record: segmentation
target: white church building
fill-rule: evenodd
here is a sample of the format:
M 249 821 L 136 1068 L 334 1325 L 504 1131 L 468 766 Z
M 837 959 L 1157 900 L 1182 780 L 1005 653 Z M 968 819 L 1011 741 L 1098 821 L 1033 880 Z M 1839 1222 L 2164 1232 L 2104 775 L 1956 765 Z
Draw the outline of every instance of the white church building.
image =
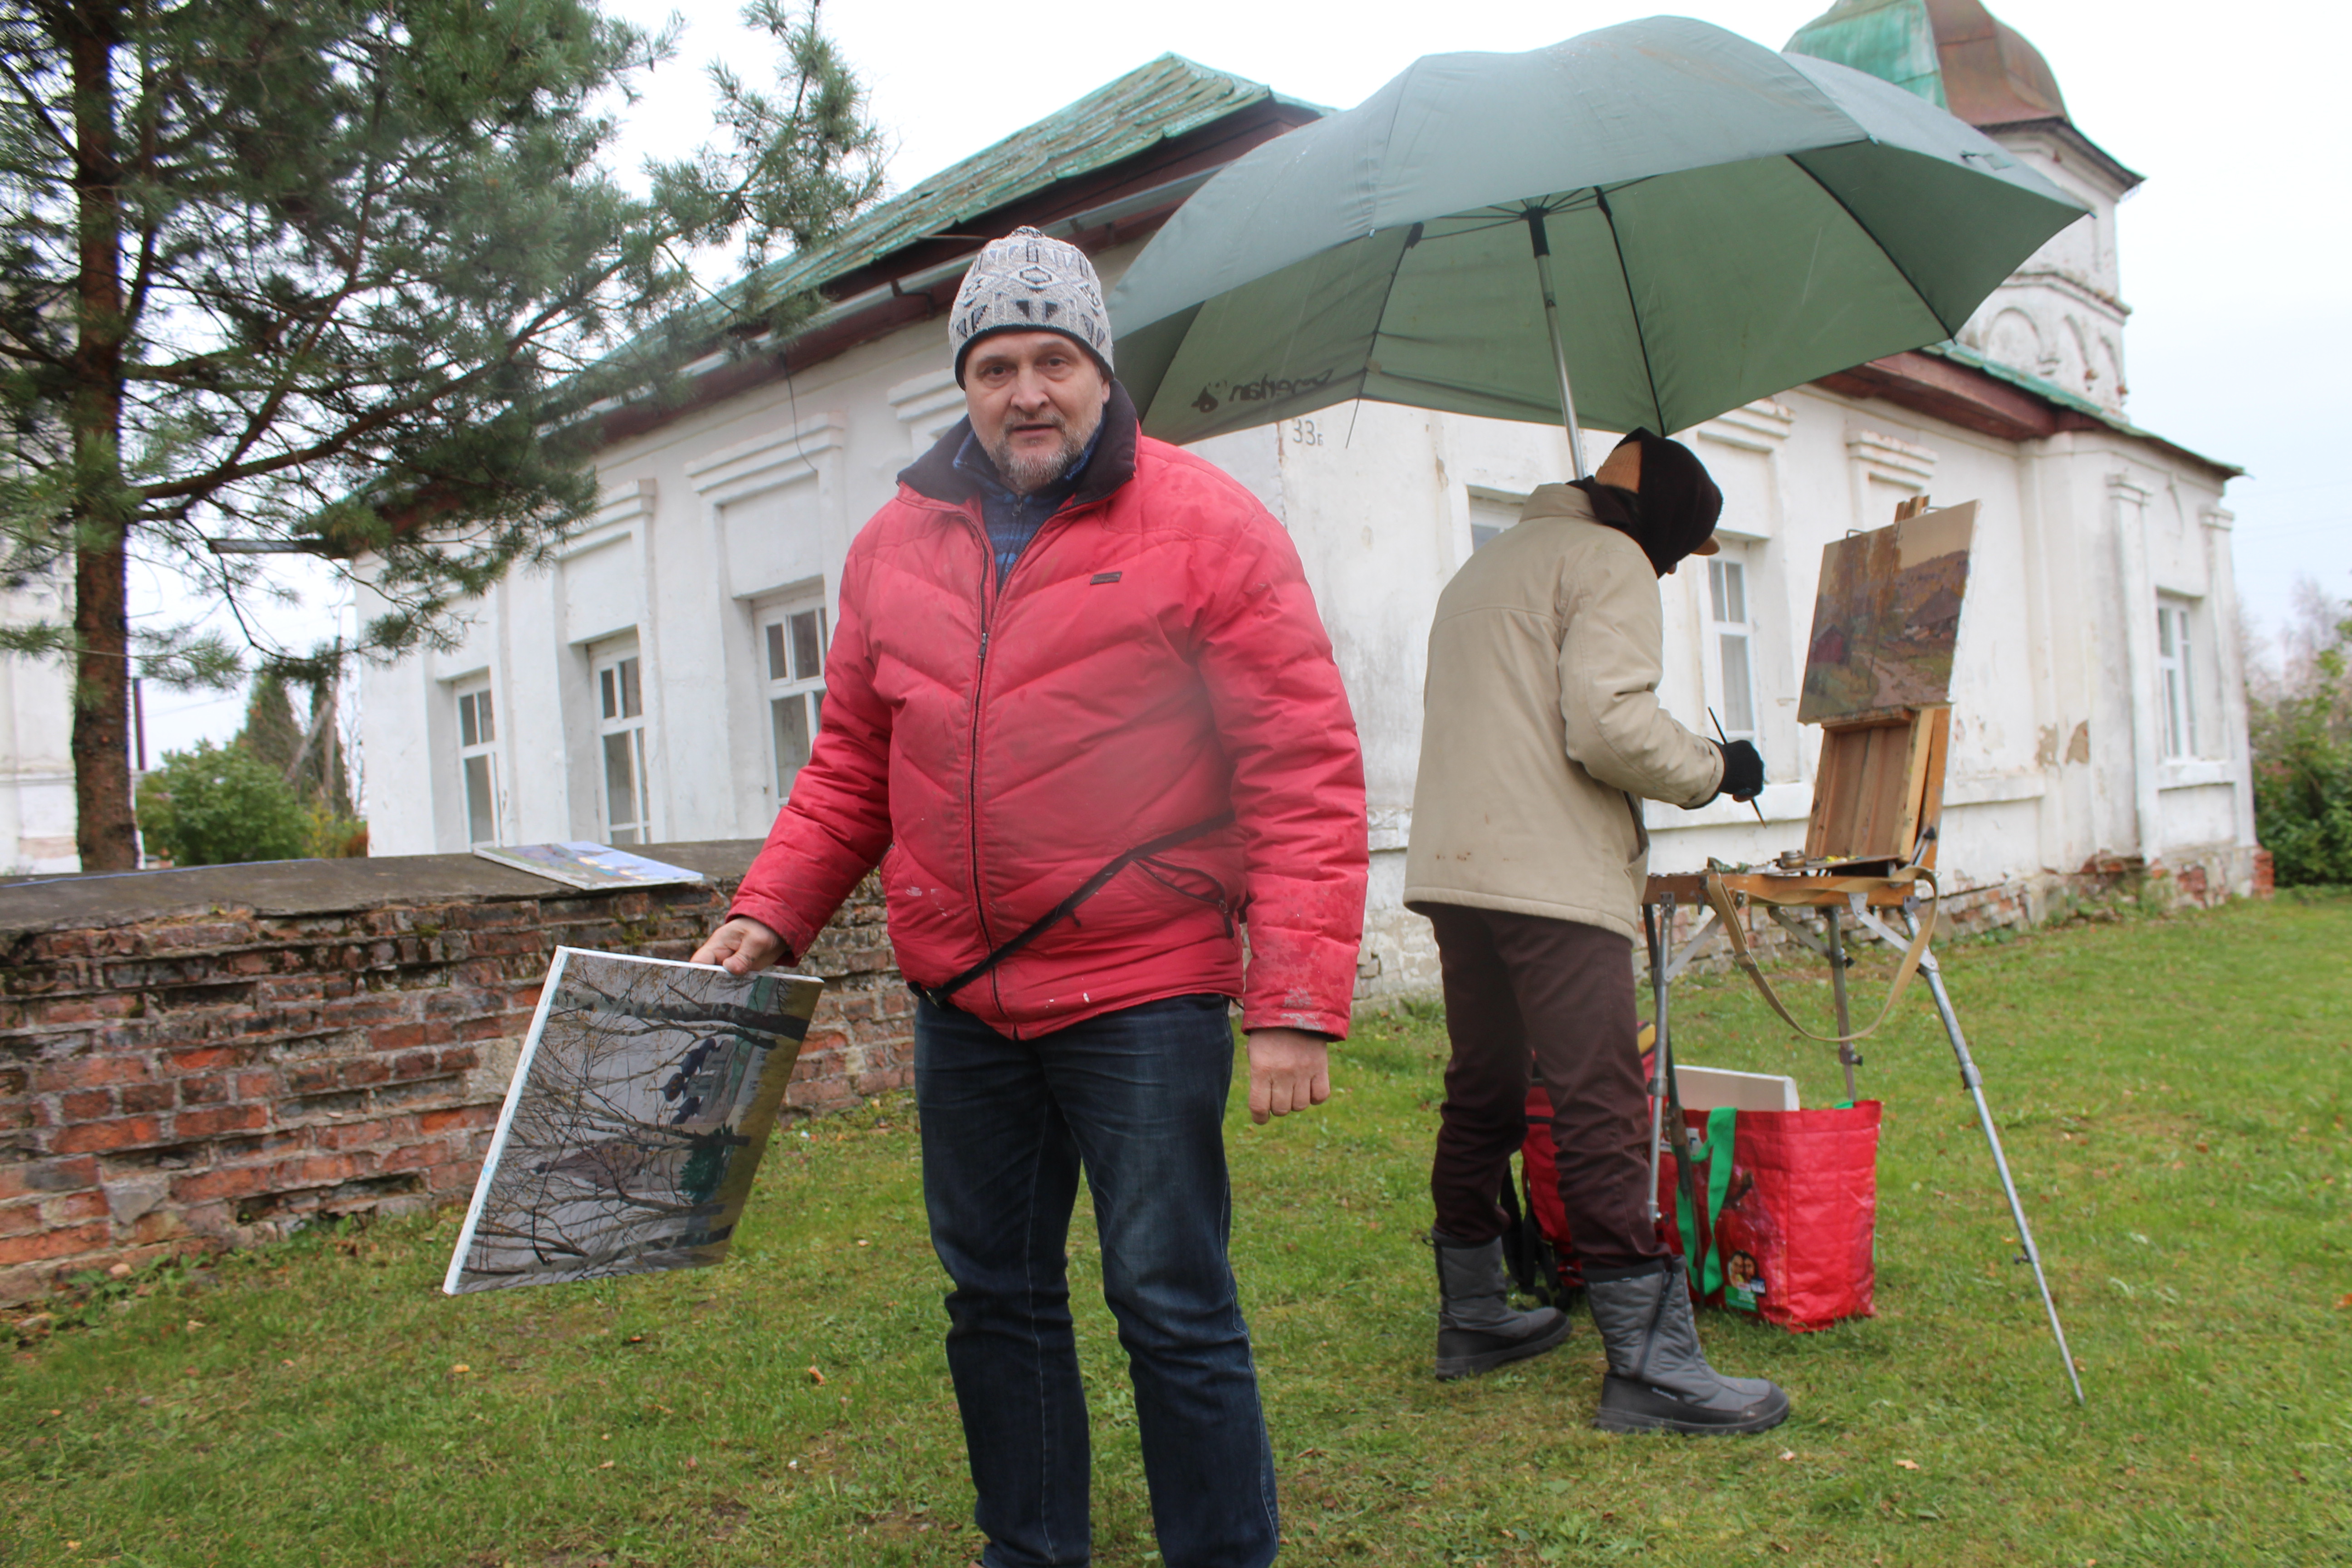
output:
M 72 746 L 71 674 L 56 661 L 0 653 L 0 876 L 69 872 L 79 869 Z M 37 577 L 14 588 L 0 585 L 0 625 L 29 625 L 58 618 L 61 595 L 55 577 Z
M 1908 497 L 1979 503 L 1969 603 L 1959 637 L 1940 863 L 1947 881 L 2007 918 L 2034 919 L 2050 892 L 2084 876 L 2164 870 L 2200 897 L 2251 889 L 2256 856 L 2224 466 L 2129 423 L 2115 206 L 2139 180 L 2074 126 L 2042 57 L 1971 0 L 1844 0 L 1790 43 L 1895 80 L 1978 125 L 2090 209 L 2000 288 L 1953 342 L 1857 366 L 1683 431 L 1724 489 L 1723 552 L 1665 579 L 1668 710 L 1697 728 L 1710 705 L 1734 736 L 1754 738 L 1771 771 L 1760 824 L 1746 805 L 1650 809 L 1654 869 L 1762 858 L 1803 843 L 1817 736 L 1794 717 L 1822 547 L 1850 531 L 1884 525 Z M 545 568 L 515 572 L 478 605 L 459 646 L 365 672 L 362 707 L 372 845 L 382 855 L 565 838 L 634 844 L 763 837 L 820 723 L 825 642 L 846 547 L 907 465 L 962 416 L 947 352 L 946 309 L 980 239 L 1030 223 L 1087 248 L 1108 287 L 1179 203 L 1225 162 L 1318 113 L 1261 86 L 1165 56 L 873 210 L 823 252 L 778 264 L 787 285 L 823 285 L 831 307 L 793 342 L 708 359 L 682 407 L 613 416 L 598 462 L 604 505 Z M 1368 994 L 1433 983 L 1429 928 L 1399 903 L 1418 751 L 1425 639 L 1441 584 L 1540 485 L 1570 475 L 1559 430 L 1363 403 L 1202 444 L 1291 531 L 1334 642 L 1366 751 L 1374 870 L 1362 970 Z

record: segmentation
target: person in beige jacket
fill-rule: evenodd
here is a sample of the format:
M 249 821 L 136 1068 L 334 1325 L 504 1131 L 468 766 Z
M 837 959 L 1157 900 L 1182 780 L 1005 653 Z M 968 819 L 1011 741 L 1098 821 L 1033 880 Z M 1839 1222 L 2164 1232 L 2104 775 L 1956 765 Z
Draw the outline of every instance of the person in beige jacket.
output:
M 1648 867 L 1643 799 L 1696 808 L 1723 793 L 1750 799 L 1763 785 L 1762 760 L 1746 742 L 1719 746 L 1680 725 L 1661 708 L 1662 607 L 1657 581 L 1689 553 L 1709 553 L 1722 498 L 1696 458 L 1679 443 L 1635 431 L 1591 479 L 1538 489 L 1515 526 L 1480 549 L 1443 590 L 1431 634 L 1422 752 L 1408 856 L 1405 905 L 1432 920 L 1439 947 L 1452 1051 L 1432 1177 L 1441 1303 L 1436 1372 L 1441 1378 L 1465 1376 L 1553 1348 L 1569 1331 L 1561 1313 L 1511 1310 L 1504 1289 L 1499 1194 L 1524 1131 L 1531 1065 L 1552 1100 L 1561 1198 L 1609 1364 L 1596 1424 L 1610 1430 L 1760 1431 L 1786 1418 L 1788 1399 L 1773 1384 L 1717 1376 L 1699 1352 L 1681 1268 L 1649 1219 L 1646 1094 L 1640 1069 L 1632 953 Z

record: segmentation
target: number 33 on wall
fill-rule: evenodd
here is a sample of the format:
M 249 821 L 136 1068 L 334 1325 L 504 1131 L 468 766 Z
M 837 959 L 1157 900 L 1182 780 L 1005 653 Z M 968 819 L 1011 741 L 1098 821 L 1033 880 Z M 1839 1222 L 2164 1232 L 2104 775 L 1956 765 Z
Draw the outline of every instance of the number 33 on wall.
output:
M 1323 437 L 1313 419 L 1296 419 L 1289 422 L 1288 437 L 1292 444 L 1303 446 L 1320 446 L 1324 444 Z

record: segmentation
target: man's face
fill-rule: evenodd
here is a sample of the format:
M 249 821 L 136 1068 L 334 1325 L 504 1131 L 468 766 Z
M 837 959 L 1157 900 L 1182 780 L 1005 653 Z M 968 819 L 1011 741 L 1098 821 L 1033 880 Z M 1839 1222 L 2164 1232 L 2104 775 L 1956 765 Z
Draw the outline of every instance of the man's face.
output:
M 1109 394 L 1109 383 L 1091 353 L 1068 336 L 1050 331 L 1002 331 L 982 339 L 971 349 L 965 360 L 965 387 L 968 411 L 974 432 L 1005 483 L 1018 494 L 1030 494 L 1061 479 L 1096 434 Z

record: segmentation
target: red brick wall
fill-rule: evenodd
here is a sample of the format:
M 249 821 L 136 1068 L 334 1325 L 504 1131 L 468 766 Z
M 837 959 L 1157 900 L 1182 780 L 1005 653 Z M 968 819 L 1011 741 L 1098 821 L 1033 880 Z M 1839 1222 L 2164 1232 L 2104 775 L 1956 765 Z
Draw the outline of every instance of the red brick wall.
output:
M 216 898 L 236 868 L 155 875 L 212 880 L 215 898 L 196 910 L 156 913 L 174 884 L 123 878 L 118 919 L 97 908 L 99 878 L 0 889 L 0 1303 L 35 1298 L 71 1273 L 156 1254 L 270 1238 L 313 1216 L 457 1201 L 470 1193 L 551 955 L 558 944 L 683 959 L 715 921 L 753 845 L 698 847 L 719 884 L 587 896 L 501 870 L 476 876 L 461 858 L 419 858 L 413 865 L 451 873 L 405 878 L 414 887 L 340 900 L 331 885 L 354 862 L 273 868 L 269 891 L 246 907 Z M 911 1001 L 892 970 L 877 892 L 869 881 L 838 916 L 803 966 L 832 981 L 796 1067 L 788 1103 L 806 1114 L 837 1110 L 911 1081 Z M 85 909 L 58 920 L 56 902 L 68 896 Z M 376 861 L 370 874 L 398 878 L 400 862 Z M 433 891 L 488 879 L 496 890 Z

